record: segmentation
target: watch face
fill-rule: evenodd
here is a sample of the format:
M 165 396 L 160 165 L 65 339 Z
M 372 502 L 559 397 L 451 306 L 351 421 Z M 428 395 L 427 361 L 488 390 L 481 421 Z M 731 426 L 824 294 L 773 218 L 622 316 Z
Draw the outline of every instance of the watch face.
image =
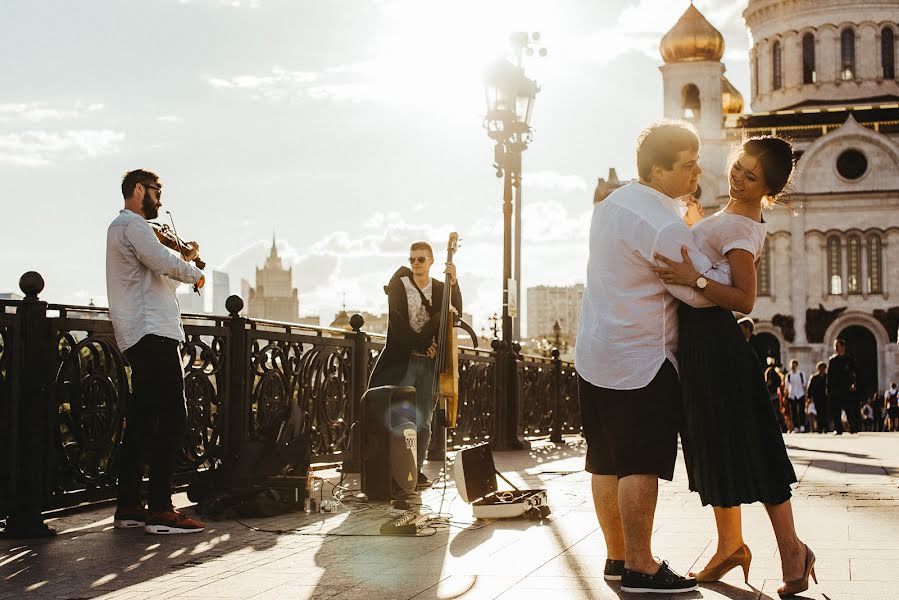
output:
M 697 286 L 701 289 L 705 289 L 708 283 L 708 280 L 704 277 L 700 277 L 697 281 Z

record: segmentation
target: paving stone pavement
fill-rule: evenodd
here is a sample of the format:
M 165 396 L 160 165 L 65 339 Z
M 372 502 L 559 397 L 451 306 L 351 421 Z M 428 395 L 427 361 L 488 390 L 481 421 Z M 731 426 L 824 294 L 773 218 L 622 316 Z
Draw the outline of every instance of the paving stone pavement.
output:
M 547 488 L 553 513 L 547 521 L 510 520 L 473 522 L 470 508 L 458 498 L 454 487 L 427 490 L 422 496 L 425 511 L 451 513 L 448 523 L 424 531 L 428 537 L 379 536 L 378 526 L 387 519 L 385 504 L 366 506 L 349 502 L 333 514 L 295 513 L 264 519 L 207 522 L 207 531 L 195 535 L 151 536 L 139 530 L 113 530 L 110 506 L 53 519 L 59 534 L 53 541 L 0 542 L 0 598 L 149 599 L 183 598 L 276 600 L 305 598 L 362 599 L 534 598 L 603 599 L 666 597 L 627 594 L 601 577 L 606 549 L 593 512 L 588 475 L 582 472 L 584 448 L 578 437 L 562 445 L 537 442 L 532 450 L 494 453 L 498 468 L 518 486 Z M 899 434 L 830 435 L 789 434 L 785 437 L 799 480 L 793 500 L 799 534 L 816 551 L 818 582 L 801 598 L 874 600 L 899 598 Z M 653 543 L 655 552 L 680 572 L 701 567 L 714 551 L 714 525 L 711 509 L 701 507 L 697 496 L 688 491 L 680 457 L 674 481 L 661 484 Z M 675 598 L 775 599 L 780 579 L 779 555 L 763 506 L 756 504 L 744 508 L 744 532 L 754 557 L 748 586 L 737 569 L 717 584 Z M 428 464 L 427 473 L 435 476 L 443 465 Z M 178 495 L 179 507 L 188 504 L 186 497 Z M 322 473 L 337 482 L 334 470 Z M 349 486 L 358 488 L 358 482 L 348 477 Z

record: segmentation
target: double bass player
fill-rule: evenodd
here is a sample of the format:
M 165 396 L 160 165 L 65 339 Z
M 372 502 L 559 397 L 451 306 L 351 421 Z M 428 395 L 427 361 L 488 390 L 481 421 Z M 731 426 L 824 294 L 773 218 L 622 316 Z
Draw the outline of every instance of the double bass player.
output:
M 388 329 L 385 347 L 378 359 L 369 383 L 369 387 L 389 385 L 411 386 L 416 388 L 418 488 L 430 487 L 431 483 L 423 473 L 422 467 L 430 441 L 436 397 L 433 392 L 437 349 L 436 338 L 440 330 L 445 283 L 431 277 L 430 270 L 434 262 L 433 249 L 427 242 L 417 241 L 410 246 L 409 267 L 400 267 L 394 274 L 385 288 L 388 298 Z M 457 282 L 455 265 L 449 263 L 444 271 L 453 283 L 452 288 L 451 303 L 458 315 L 462 313 L 462 296 Z

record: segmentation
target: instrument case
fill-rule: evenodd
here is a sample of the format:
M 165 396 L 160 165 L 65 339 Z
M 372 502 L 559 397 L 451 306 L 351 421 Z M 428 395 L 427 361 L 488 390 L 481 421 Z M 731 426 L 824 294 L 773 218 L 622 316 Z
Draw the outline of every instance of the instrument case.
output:
M 496 470 L 489 442 L 457 451 L 454 466 L 454 478 L 458 492 L 463 501 L 472 505 L 473 514 L 476 519 L 494 519 L 524 517 L 539 519 L 546 518 L 550 513 L 545 489 L 520 490 L 500 473 Z M 498 491 L 497 476 L 514 489 L 510 491 Z

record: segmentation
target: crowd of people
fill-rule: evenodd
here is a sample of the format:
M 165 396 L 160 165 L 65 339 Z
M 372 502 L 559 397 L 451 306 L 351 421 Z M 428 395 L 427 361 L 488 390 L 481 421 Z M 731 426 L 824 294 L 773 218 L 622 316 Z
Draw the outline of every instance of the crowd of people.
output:
M 834 433 L 840 436 L 845 430 L 855 434 L 861 431 L 874 432 L 899 432 L 899 390 L 895 381 L 884 391 L 873 391 L 869 397 L 857 387 L 855 363 L 851 356 L 845 352 L 845 340 L 837 339 L 834 345 L 836 351 L 827 362 L 817 362 L 814 375 L 808 376 L 800 369 L 799 360 L 791 360 L 789 369 L 785 370 L 768 356 L 765 379 L 781 430 L 785 433 Z

